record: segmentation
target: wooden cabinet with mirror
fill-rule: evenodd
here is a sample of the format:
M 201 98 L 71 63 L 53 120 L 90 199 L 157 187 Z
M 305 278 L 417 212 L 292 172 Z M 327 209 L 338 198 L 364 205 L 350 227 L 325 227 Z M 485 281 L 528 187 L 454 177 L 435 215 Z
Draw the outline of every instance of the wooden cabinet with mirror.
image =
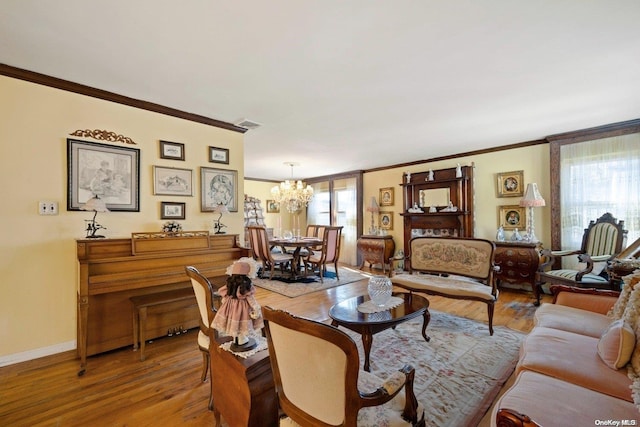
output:
M 458 173 L 455 167 L 451 168 L 415 173 L 403 176 L 402 188 L 403 192 L 404 210 L 402 214 L 404 226 L 404 248 L 405 254 L 409 254 L 409 242 L 411 238 L 419 236 L 430 236 L 473 237 L 474 232 L 473 221 L 473 165 L 471 166 L 461 166 Z

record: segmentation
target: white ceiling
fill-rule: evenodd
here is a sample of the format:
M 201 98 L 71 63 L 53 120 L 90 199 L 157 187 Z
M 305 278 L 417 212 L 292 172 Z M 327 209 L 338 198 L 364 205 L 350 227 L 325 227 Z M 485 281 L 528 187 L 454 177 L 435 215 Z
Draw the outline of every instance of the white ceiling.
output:
M 263 125 L 245 134 L 245 176 L 268 179 L 290 178 L 291 170 L 284 162 L 300 162 L 293 175 L 302 178 L 403 163 L 539 139 L 551 134 L 591 127 L 640 117 L 640 0 L 466 0 L 272 0 L 108 0 L 3 0 L 0 4 L 0 63 L 22 68 L 231 123 L 245 117 Z

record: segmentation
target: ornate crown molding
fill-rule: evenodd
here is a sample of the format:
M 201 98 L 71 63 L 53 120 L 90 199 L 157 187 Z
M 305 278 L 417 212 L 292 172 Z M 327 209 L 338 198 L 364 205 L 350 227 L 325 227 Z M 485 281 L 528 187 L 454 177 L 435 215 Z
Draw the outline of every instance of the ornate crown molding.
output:
M 115 133 L 111 131 L 97 129 L 93 130 L 85 129 L 87 130 L 77 130 L 69 134 L 73 136 L 86 137 L 90 137 L 95 139 L 108 141 L 113 142 L 124 142 L 122 143 L 137 145 L 131 138 L 121 135 Z

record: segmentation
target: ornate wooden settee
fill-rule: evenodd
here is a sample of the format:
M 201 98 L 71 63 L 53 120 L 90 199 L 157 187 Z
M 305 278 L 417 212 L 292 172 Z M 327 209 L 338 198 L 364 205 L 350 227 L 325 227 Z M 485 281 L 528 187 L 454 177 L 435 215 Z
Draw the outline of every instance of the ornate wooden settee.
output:
M 394 274 L 391 268 L 390 274 L 391 280 L 394 285 L 409 291 L 458 299 L 479 301 L 487 304 L 489 331 L 493 336 L 493 323 L 494 305 L 498 298 L 498 292 L 494 277 L 495 266 L 494 261 L 495 244 L 489 240 L 468 238 L 421 237 L 412 238 L 409 244 L 409 252 L 406 256 L 405 261 L 409 269 L 408 273 Z

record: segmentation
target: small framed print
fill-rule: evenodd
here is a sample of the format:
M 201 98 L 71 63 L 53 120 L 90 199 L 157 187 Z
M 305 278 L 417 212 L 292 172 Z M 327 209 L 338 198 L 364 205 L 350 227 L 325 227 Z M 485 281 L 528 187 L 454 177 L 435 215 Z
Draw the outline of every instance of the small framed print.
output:
M 393 212 L 386 212 L 380 211 L 379 214 L 379 225 L 381 229 L 388 230 L 393 230 Z
M 161 219 L 178 219 L 185 220 L 185 208 L 186 204 L 179 202 L 161 202 L 161 216 L 160 214 Z
M 511 172 L 497 173 L 497 191 L 498 197 L 519 197 L 523 196 L 524 192 L 523 171 L 513 171 Z
M 165 141 L 160 140 L 160 158 L 165 159 L 180 160 L 185 161 L 185 148 L 184 144 L 180 143 Z
M 274 200 L 266 200 L 266 203 L 267 213 L 280 213 L 280 205 Z
M 380 189 L 379 202 L 380 206 L 393 206 L 394 204 L 394 188 L 392 187 L 388 187 L 386 188 L 382 188 Z
M 213 147 L 209 146 L 209 162 L 225 164 L 229 164 L 229 149 Z
M 526 208 L 518 205 L 505 205 L 499 207 L 499 226 L 501 226 L 506 230 L 514 230 L 512 229 L 526 230 Z
M 193 196 L 193 172 L 189 169 L 174 168 L 157 166 L 153 166 L 154 195 Z

